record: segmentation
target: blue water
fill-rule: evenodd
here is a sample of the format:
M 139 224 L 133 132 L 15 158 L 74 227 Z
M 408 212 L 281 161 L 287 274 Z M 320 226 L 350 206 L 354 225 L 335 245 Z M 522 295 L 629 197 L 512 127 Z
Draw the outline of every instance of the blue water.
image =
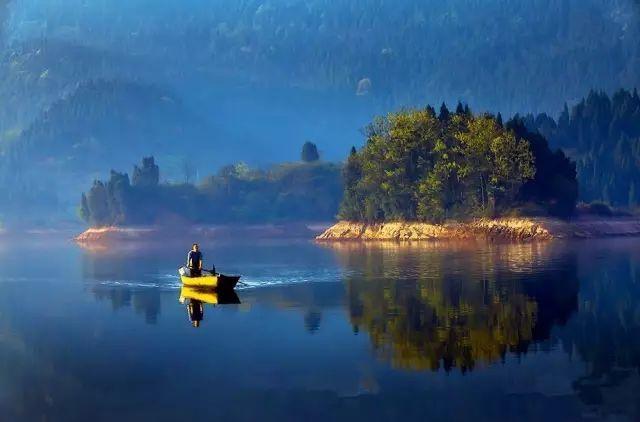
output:
M 580 242 L 560 242 L 531 245 L 443 244 L 368 244 L 318 245 L 308 241 L 255 241 L 202 245 L 206 265 L 214 262 L 219 272 L 243 275 L 237 293 L 240 304 L 204 304 L 204 316 L 196 329 L 182 296 L 176 270 L 184 261 L 189 244 L 128 245 L 110 249 L 85 250 L 67 241 L 0 243 L 0 420 L 95 420 L 274 420 L 639 420 L 640 412 L 640 238 Z

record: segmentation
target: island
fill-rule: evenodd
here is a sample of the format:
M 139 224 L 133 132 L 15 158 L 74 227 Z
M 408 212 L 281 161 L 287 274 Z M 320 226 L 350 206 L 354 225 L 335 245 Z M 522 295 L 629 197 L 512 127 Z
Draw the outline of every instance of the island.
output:
M 604 204 L 578 205 L 578 184 L 575 163 L 560 150 L 552 151 L 543 135 L 528 130 L 523 120 L 516 116 L 504 125 L 501 117 L 488 114 L 475 115 L 461 105 L 453 114 L 443 104 L 438 115 L 433 108 L 397 112 L 377 119 L 367 128 L 367 142 L 360 151 L 353 148 L 344 169 L 345 190 L 339 213 L 340 221 L 315 238 L 319 241 L 363 240 L 368 241 L 406 241 L 481 238 L 491 240 L 508 240 L 525 241 L 561 238 L 640 235 L 640 219 L 631 214 L 614 212 Z

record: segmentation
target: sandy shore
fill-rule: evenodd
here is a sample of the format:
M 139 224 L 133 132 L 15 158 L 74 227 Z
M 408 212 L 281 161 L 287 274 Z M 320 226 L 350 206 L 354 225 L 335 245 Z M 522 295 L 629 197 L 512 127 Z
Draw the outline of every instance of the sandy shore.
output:
M 405 241 L 473 239 L 482 238 L 491 240 L 524 241 L 550 240 L 560 238 L 592 238 L 616 236 L 640 236 L 640 218 L 624 217 L 626 218 L 579 218 L 568 221 L 546 218 L 523 218 L 479 219 L 464 223 L 456 222 L 441 224 L 433 224 L 414 222 L 393 222 L 373 224 L 340 221 L 315 238 L 319 241 Z

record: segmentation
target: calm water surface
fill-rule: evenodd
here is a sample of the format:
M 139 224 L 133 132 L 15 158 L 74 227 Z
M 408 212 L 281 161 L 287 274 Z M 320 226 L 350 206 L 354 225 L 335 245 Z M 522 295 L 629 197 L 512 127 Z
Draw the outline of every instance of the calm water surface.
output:
M 187 308 L 191 299 L 214 302 L 230 301 L 211 295 L 192 299 L 180 289 L 175 269 L 181 265 L 189 245 L 149 245 L 108 250 L 87 250 L 65 241 L 0 243 L 0 420 L 22 421 L 45 420 L 196 420 L 446 420 L 640 420 L 640 238 L 531 245 L 432 244 L 320 245 L 305 241 L 255 242 L 203 246 L 206 262 L 229 274 L 242 274 L 245 284 L 238 291 L 239 304 L 205 303 L 200 328 L 194 328 Z

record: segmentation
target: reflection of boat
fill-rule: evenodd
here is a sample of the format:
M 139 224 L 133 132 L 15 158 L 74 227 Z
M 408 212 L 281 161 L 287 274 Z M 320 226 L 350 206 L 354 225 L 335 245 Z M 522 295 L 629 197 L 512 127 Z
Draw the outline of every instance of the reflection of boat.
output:
M 181 280 L 184 286 L 205 288 L 214 289 L 219 291 L 228 290 L 233 290 L 237 284 L 241 276 L 228 276 L 220 274 L 212 275 L 214 274 L 207 274 L 200 277 L 191 277 L 181 274 Z
M 187 286 L 183 286 L 181 290 L 179 301 L 183 303 L 187 300 L 193 300 L 215 305 L 218 304 L 240 304 L 240 300 L 237 294 L 232 290 L 213 291 L 209 290 L 205 290 Z

